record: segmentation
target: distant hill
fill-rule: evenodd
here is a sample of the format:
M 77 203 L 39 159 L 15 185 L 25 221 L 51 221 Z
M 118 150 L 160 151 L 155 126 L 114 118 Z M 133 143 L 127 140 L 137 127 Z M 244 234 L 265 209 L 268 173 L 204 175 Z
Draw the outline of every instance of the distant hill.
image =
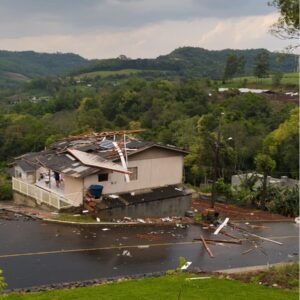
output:
M 222 76 L 226 61 L 228 55 L 233 54 L 240 56 L 244 56 L 246 61 L 245 70 L 245 75 L 251 75 L 255 64 L 255 56 L 264 49 L 235 50 L 231 49 L 220 50 L 216 51 L 193 47 L 183 47 L 175 50 L 167 55 L 160 56 L 154 59 L 127 59 L 122 58 L 95 60 L 73 72 L 73 75 L 86 74 L 90 72 L 103 71 L 115 71 L 127 69 L 144 71 L 145 72 L 150 71 L 158 73 L 163 72 L 170 76 L 177 76 L 186 78 L 205 77 L 213 79 L 220 79 Z M 270 59 L 270 71 L 274 71 L 291 72 L 295 71 L 297 64 L 297 57 L 291 54 L 285 55 L 268 51 Z
M 204 77 L 212 79 L 221 79 L 228 54 L 244 55 L 246 62 L 245 71 L 245 75 L 251 75 L 253 70 L 255 57 L 262 49 L 236 50 L 228 49 L 216 51 L 193 47 L 183 47 L 177 49 L 166 55 L 160 56 L 154 59 L 130 59 L 123 55 L 117 58 L 111 59 L 104 59 L 88 60 L 78 55 L 71 53 L 58 53 L 52 54 L 29 51 L 16 52 L 8 51 L 0 51 L 0 86 L 13 86 L 21 82 L 27 81 L 33 78 L 38 77 L 65 75 L 69 74 L 76 76 L 92 74 L 92 76 L 98 76 L 107 78 L 119 76 L 120 77 L 132 76 L 149 77 L 153 78 L 158 77 L 162 77 L 170 79 L 183 78 L 195 78 Z M 297 57 L 291 54 L 283 56 L 273 52 L 268 52 L 270 57 L 270 70 L 273 71 L 279 70 L 283 72 L 292 72 L 296 70 L 297 62 Z
M 46 53 L 39 53 L 32 51 L 12 52 L 14 51 L 0 51 L 0 86 L 3 85 L 9 86 L 19 82 L 23 82 L 32 78 L 64 74 L 68 73 L 75 68 L 85 65 L 89 61 L 76 54 L 70 53 L 65 54 L 61 53 L 50 54 Z

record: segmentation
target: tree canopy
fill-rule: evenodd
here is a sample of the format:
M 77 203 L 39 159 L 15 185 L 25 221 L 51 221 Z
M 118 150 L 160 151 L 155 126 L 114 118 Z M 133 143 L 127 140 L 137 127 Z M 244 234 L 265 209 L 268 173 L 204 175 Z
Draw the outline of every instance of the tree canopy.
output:
M 275 24 L 271 28 L 271 33 L 281 39 L 299 39 L 299 0 L 272 0 L 269 4 L 276 7 L 280 11 L 280 16 Z

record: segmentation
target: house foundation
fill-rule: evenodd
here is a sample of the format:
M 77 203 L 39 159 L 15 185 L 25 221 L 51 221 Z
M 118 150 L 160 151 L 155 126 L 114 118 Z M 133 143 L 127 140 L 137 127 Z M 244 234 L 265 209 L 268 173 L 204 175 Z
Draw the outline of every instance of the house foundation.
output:
M 38 208 L 47 211 L 58 211 L 58 210 L 44 203 L 37 203 L 37 200 L 31 197 L 18 192 L 14 190 L 13 193 L 13 202 L 17 205 L 22 206 L 26 206 L 34 208 Z
M 191 194 L 183 196 L 165 199 L 161 199 L 148 202 L 142 202 L 120 207 L 104 209 L 99 211 L 97 214 L 100 218 L 106 220 L 119 219 L 123 219 L 124 217 L 137 218 L 147 218 L 179 216 L 184 216 L 186 211 L 190 209 L 192 200 L 191 198 Z

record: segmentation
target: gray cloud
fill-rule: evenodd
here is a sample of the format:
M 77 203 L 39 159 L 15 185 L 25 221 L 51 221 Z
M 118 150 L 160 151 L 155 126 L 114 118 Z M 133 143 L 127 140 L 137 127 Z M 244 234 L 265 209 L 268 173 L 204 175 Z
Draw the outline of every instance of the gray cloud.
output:
M 1 22 L 0 31 L 0 38 L 15 38 L 19 37 L 45 35 L 87 33 L 92 30 L 123 30 L 142 27 L 151 24 L 164 21 L 174 21 L 191 20 L 205 18 L 214 18 L 223 19 L 237 17 L 256 15 L 264 15 L 275 10 L 267 6 L 267 0 L 253 0 L 249 1 L 241 0 L 62 0 L 2 0 L 0 3 L 0 18 Z
M 32 50 L 44 52 L 75 52 L 89 58 L 96 58 L 115 57 L 120 54 L 124 54 L 134 57 L 153 57 L 167 53 L 181 46 L 196 46 L 211 49 L 236 48 L 254 48 L 263 47 L 272 50 L 281 49 L 287 46 L 287 42 L 275 38 L 268 33 L 268 29 L 278 16 L 274 8 L 267 6 L 267 0 L 120 0 L 0 0 L 0 49 L 15 50 Z

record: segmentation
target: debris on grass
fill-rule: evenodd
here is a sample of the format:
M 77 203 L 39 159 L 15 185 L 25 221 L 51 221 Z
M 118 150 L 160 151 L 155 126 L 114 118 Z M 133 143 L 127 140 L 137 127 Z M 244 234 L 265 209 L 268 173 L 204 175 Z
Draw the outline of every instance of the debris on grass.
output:
M 196 280 L 209 279 L 212 277 L 208 276 L 204 276 L 202 277 L 196 277 L 186 278 L 187 281 L 192 280 Z
M 299 263 L 290 264 L 278 266 L 274 266 L 264 271 L 249 272 L 245 273 L 230 274 L 230 278 L 240 280 L 247 283 L 258 283 L 256 284 L 272 287 L 288 289 L 298 289 L 299 285 Z

